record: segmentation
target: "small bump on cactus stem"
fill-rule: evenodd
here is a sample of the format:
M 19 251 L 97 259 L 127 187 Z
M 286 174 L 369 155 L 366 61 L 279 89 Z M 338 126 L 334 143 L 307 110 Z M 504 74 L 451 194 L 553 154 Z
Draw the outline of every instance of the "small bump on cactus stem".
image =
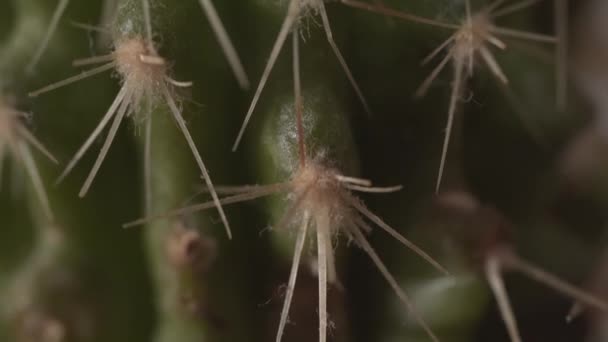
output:
M 196 230 L 187 227 L 182 223 L 177 221 L 172 224 L 172 230 L 166 241 L 166 255 L 170 262 L 176 269 L 177 274 L 180 279 L 180 295 L 182 307 L 187 314 L 194 317 L 198 317 L 202 316 L 211 319 L 216 318 L 209 311 L 204 302 L 204 289 L 200 279 L 206 275 L 217 257 L 217 245 L 215 240 L 204 236 Z
M 20 342 L 32 342 L 36 341 L 45 342 L 62 342 L 66 341 L 67 333 L 65 325 L 59 320 L 41 312 L 37 312 L 32 310 L 21 314 L 17 335 Z
M 172 233 L 169 237 L 167 244 L 167 254 L 170 260 L 176 267 L 196 270 L 200 272 L 205 272 L 210 266 L 217 255 L 217 245 L 214 240 L 202 236 L 198 231 L 191 229 L 186 229 L 183 223 L 175 223 Z

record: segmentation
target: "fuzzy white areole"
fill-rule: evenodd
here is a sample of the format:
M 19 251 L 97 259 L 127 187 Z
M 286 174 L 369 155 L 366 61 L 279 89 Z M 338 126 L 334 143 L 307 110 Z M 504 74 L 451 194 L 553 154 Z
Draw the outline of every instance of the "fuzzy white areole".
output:
M 29 94 L 34 97 L 107 71 L 115 70 L 120 77 L 122 85 L 113 102 L 95 129 L 70 161 L 56 182 L 61 182 L 73 169 L 82 157 L 90 148 L 106 127 L 112 122 L 98 157 L 79 193 L 79 197 L 84 197 L 90 188 L 108 152 L 124 118 L 143 112 L 146 125 L 144 155 L 144 169 L 146 206 L 149 210 L 151 182 L 150 157 L 152 110 L 160 102 L 165 102 L 175 122 L 184 136 L 199 169 L 211 193 L 229 238 L 232 236 L 230 226 L 213 186 L 210 176 L 184 120 L 174 94 L 175 88 L 192 86 L 191 82 L 179 82 L 169 76 L 169 68 L 166 60 L 159 55 L 154 46 L 149 1 L 142 0 L 142 8 L 145 26 L 145 37 L 138 35 L 125 35 L 116 39 L 114 50 L 110 54 L 75 60 L 73 64 L 77 66 L 83 66 L 101 64 L 77 75 L 55 83 Z
M 206 16 L 237 81 L 242 89 L 248 89 L 250 84 L 242 63 L 230 38 L 211 0 L 198 0 Z M 56 31 L 63 16 L 69 4 L 69 0 L 59 0 L 50 21 L 49 26 L 43 38 L 28 65 L 27 69 L 30 73 L 34 72 L 48 47 L 51 40 Z M 117 0 L 104 0 L 103 3 L 102 15 L 100 19 L 101 24 L 107 26 L 115 14 L 117 5 Z M 108 35 L 103 32 L 100 36 L 100 41 L 105 41 Z M 144 6 L 149 7 L 149 0 L 145 0 Z
M 474 75 L 475 65 L 479 62 L 483 63 L 501 84 L 508 84 L 508 78 L 502 70 L 491 49 L 507 50 L 507 45 L 502 39 L 511 38 L 543 43 L 555 43 L 559 40 L 551 36 L 497 26 L 494 22 L 498 18 L 518 12 L 541 1 L 542 0 L 525 0 L 505 5 L 506 0 L 496 0 L 485 7 L 473 13 L 470 4 L 470 0 L 465 0 L 466 11 L 464 20 L 459 24 L 448 23 L 422 17 L 381 6 L 373 5 L 356 0 L 339 0 L 345 5 L 413 22 L 455 31 L 422 61 L 422 65 L 426 65 L 441 53 L 446 52 L 444 56 L 421 85 L 416 92 L 417 97 L 424 96 L 444 68 L 451 62 L 453 66 L 452 91 L 450 97 L 445 133 L 435 190 L 439 192 L 444 171 L 453 124 L 458 102 L 462 95 L 466 81 Z M 565 73 L 563 60 L 565 52 L 558 49 L 558 75 Z M 561 97 L 565 86 L 558 84 L 558 92 Z M 555 13 L 562 13 L 564 9 L 560 7 Z M 565 82 L 563 75 L 560 82 Z
M 219 201 L 224 205 L 249 201 L 267 196 L 283 194 L 287 199 L 289 204 L 283 216 L 275 226 L 274 231 L 281 232 L 290 227 L 297 229 L 294 253 L 284 304 L 277 334 L 276 341 L 281 341 L 287 321 L 301 259 L 306 239 L 311 235 L 316 236 L 317 265 L 319 284 L 319 342 L 326 342 L 328 325 L 327 308 L 327 284 L 337 282 L 332 242 L 339 235 L 345 236 L 359 246 L 367 254 L 394 291 L 433 341 L 439 341 L 422 317 L 418 315 L 410 299 L 399 286 L 366 238 L 366 234 L 371 232 L 373 224 L 377 226 L 420 256 L 444 274 L 448 274 L 447 270 L 421 249 L 403 236 L 368 209 L 360 199 L 355 196 L 352 192 L 377 193 L 388 193 L 401 190 L 401 186 L 387 187 L 376 187 L 368 180 L 345 176 L 334 169 L 324 166 L 328 163 L 307 159 L 287 182 L 268 185 L 230 186 L 217 186 L 215 191 L 226 196 Z M 207 202 L 178 209 L 161 216 L 141 219 L 125 224 L 125 228 L 136 226 L 158 219 L 189 214 L 195 212 L 208 209 L 214 206 L 213 202 Z

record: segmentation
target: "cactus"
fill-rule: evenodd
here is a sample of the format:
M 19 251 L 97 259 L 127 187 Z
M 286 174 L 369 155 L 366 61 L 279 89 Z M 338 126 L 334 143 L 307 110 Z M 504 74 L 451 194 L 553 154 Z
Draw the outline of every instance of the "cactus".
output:
M 604 111 L 605 7 L 602 0 L 438 0 L 416 1 L 374 0 L 216 0 L 5 0 L 0 6 L 0 340 L 22 342 L 156 341 L 161 342 L 239 341 L 532 341 L 603 341 L 606 337 L 602 327 L 606 319 L 604 213 L 607 200 Z

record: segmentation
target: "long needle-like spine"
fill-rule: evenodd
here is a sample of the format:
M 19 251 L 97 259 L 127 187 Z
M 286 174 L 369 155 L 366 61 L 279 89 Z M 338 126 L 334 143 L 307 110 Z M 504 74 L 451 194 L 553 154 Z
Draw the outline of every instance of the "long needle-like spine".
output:
M 360 101 L 368 115 L 371 115 L 371 109 L 352 72 L 335 41 L 333 37 L 333 34 L 325 5 L 323 0 L 319 2 L 319 10 L 326 35 L 328 42 L 334 53 L 337 59 L 355 92 Z
M 294 253 L 292 263 L 288 284 L 283 306 L 278 330 L 275 342 L 279 342 L 281 341 L 288 318 L 290 308 L 294 292 L 302 253 L 306 239 L 307 231 L 310 221 L 310 215 L 305 211 L 303 218 L 302 223 L 298 232 L 297 235 Z
M 42 205 L 43 211 L 49 220 L 53 220 L 53 213 L 50 206 L 47 193 L 46 192 L 41 178 L 38 169 L 32 156 L 31 152 L 29 148 L 25 142 L 17 142 L 18 154 L 24 165 L 25 169 L 29 176 L 32 182 L 34 190 L 36 193 Z
M 496 299 L 500 312 L 508 333 L 512 342 L 522 342 L 516 319 L 508 296 L 508 293 L 505 287 L 501 270 L 501 261 L 495 257 L 489 257 L 485 263 L 485 274 L 489 285 Z
M 62 173 L 55 182 L 60 183 L 72 170 L 78 162 L 87 151 L 92 145 L 116 113 L 118 109 L 125 100 L 127 93 L 127 88 L 125 84 L 123 86 L 117 95 L 114 101 L 98 125 L 85 142 L 70 161 Z
M 578 301 L 583 304 L 603 311 L 608 313 L 608 304 L 604 301 L 570 284 L 547 272 L 532 264 L 512 253 L 502 256 L 501 260 L 504 265 L 509 268 L 520 272 L 534 280 Z
M 95 163 L 79 193 L 79 197 L 84 197 L 88 191 L 108 152 L 116 135 L 121 124 L 125 116 L 128 113 L 132 98 L 132 96 L 128 91 L 125 97 L 125 99 L 118 110 L 113 123 L 110 129 L 103 146 Z
M 447 121 L 444 140 L 440 162 L 440 165 L 437 178 L 435 192 L 439 193 L 440 188 L 445 166 L 451 133 L 454 121 L 455 114 L 456 112 L 458 99 L 460 98 L 460 94 L 462 90 L 464 61 L 457 59 L 454 62 L 454 77 L 450 99 Z
M 449 273 L 445 268 L 419 247 L 398 233 L 395 229 L 391 227 L 387 224 L 379 217 L 370 211 L 366 206 L 355 199 L 350 198 L 346 198 L 355 209 L 365 217 L 369 219 L 394 238 L 410 249 L 421 257 L 443 274 L 448 275 Z
M 285 183 L 279 183 L 263 187 L 255 191 L 238 194 L 220 199 L 220 204 L 225 205 L 249 201 L 259 198 L 269 196 L 286 190 L 289 185 Z M 197 204 L 177 209 L 161 215 L 142 218 L 123 224 L 123 228 L 129 228 L 148 223 L 155 220 L 184 215 L 212 208 L 217 207 L 216 202 L 212 200 L 211 202 Z
M 211 0 L 199 0 L 200 3 L 208 19 L 220 45 L 226 57 L 241 88 L 248 89 L 250 85 L 250 83 L 242 63 L 234 46 L 231 41 L 229 36 L 225 29 L 223 24 Z
M 328 246 L 331 242 L 328 238 L 330 226 L 330 221 L 328 209 L 326 207 L 321 213 L 317 213 L 316 223 L 318 272 L 319 300 L 318 310 L 319 320 L 319 342 L 326 342 L 327 338 L 327 327 L 328 323 L 327 302 L 328 262 L 327 251 L 328 253 Z
M 95 68 L 88 70 L 82 72 L 78 75 L 73 76 L 61 81 L 55 83 L 40 89 L 29 94 L 30 97 L 36 97 L 42 94 L 50 91 L 55 90 L 68 85 L 84 79 L 101 73 L 112 69 L 115 67 L 115 63 L 112 62 Z
M 215 190 L 209 173 L 200 155 L 192 137 L 190 134 L 186 124 L 176 104 L 165 85 L 162 90 L 170 110 L 174 118 L 186 140 L 196 161 L 212 197 L 215 205 L 226 230 L 229 239 L 233 238 L 232 237 L 231 229 L 219 198 Z
M 367 240 L 361 231 L 359 227 L 355 226 L 350 230 L 353 235 L 354 239 L 372 260 L 382 275 L 387 281 L 402 302 L 408 309 L 418 323 L 426 332 L 433 342 L 439 342 L 439 340 L 428 325 L 420 315 L 414 306 L 411 300 L 402 289 L 398 286 L 397 282 L 386 267 Z
M 242 125 L 234 144 L 231 150 L 235 151 L 238 147 L 254 111 L 267 81 L 280 53 L 289 33 L 297 19 L 300 11 L 299 5 L 299 0 L 291 0 L 289 5 L 287 14 L 278 35 L 265 68 L 254 96 Z
M 35 69 L 47 48 L 53 35 L 55 32 L 69 2 L 69 0 L 59 0 L 57 7 L 54 12 L 49 26 L 42 41 L 27 68 L 28 72 L 32 73 Z

